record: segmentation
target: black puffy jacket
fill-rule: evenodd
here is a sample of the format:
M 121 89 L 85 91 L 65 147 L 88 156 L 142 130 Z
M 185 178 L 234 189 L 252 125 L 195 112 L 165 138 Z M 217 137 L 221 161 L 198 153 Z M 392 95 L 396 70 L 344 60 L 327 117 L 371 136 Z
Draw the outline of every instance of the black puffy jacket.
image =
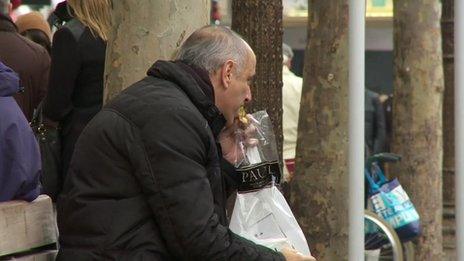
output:
M 60 232 L 60 248 L 58 260 L 284 260 L 283 256 L 279 253 L 255 244 L 236 235 L 228 229 L 225 210 L 226 192 L 225 178 L 221 172 L 219 150 L 215 138 L 225 124 L 225 119 L 204 93 L 195 79 L 176 63 L 159 61 L 148 72 L 149 76 L 131 86 L 103 108 L 87 126 L 78 140 L 63 191 L 58 201 L 58 221 Z

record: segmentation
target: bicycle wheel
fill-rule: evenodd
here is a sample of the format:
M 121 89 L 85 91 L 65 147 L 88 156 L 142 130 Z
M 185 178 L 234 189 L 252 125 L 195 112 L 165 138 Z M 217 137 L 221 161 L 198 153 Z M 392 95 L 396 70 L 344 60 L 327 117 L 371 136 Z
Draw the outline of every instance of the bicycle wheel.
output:
M 404 261 L 403 253 L 402 244 L 395 231 L 390 225 L 380 218 L 374 213 L 368 210 L 365 210 L 364 219 L 365 223 L 364 228 L 365 226 L 365 261 L 378 261 L 380 260 L 385 261 L 389 260 L 398 261 Z

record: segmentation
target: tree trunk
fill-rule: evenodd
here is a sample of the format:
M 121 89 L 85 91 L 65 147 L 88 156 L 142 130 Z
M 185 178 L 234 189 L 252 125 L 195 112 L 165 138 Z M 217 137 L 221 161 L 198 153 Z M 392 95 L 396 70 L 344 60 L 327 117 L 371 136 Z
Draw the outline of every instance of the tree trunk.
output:
M 348 161 L 348 60 L 348 0 L 329 1 L 309 1 L 308 42 L 305 53 L 304 80 L 300 111 L 298 137 L 296 155 L 296 174 L 292 180 L 291 197 L 292 208 L 308 240 L 312 252 L 318 260 L 347 260 L 348 256 Z
M 232 29 L 241 35 L 250 44 L 256 55 L 257 62 L 256 71 L 256 76 L 252 88 L 252 104 L 247 109 L 251 112 L 266 109 L 272 121 L 279 151 L 280 159 L 282 154 L 282 81 L 282 37 L 283 33 L 282 24 L 282 1 L 278 0 L 234 0 L 232 3 Z
M 119 0 L 113 1 L 112 20 L 112 29 L 109 37 L 106 56 L 104 102 L 115 96 L 125 88 L 144 77 L 149 67 L 158 59 L 171 59 L 175 51 L 188 36 L 195 30 L 209 23 L 209 16 L 210 0 L 204 0 Z
M 443 187 L 448 188 L 443 191 L 443 245 L 447 260 L 455 260 L 455 231 L 456 227 L 455 222 L 455 206 L 454 175 L 455 171 L 454 142 L 454 53 L 454 0 L 442 0 L 443 10 L 441 23 L 442 27 L 442 41 L 444 76 L 445 85 L 443 111 Z
M 442 105 L 444 86 L 440 21 L 441 15 L 441 5 L 439 0 L 426 0 L 418 1 L 396 0 L 394 4 L 394 71 L 395 77 L 393 115 L 393 140 L 392 151 L 402 155 L 402 162 L 393 165 L 393 171 L 397 176 L 410 197 L 420 215 L 422 230 L 422 234 L 416 242 L 416 260 L 443 260 L 442 233 L 442 122 Z

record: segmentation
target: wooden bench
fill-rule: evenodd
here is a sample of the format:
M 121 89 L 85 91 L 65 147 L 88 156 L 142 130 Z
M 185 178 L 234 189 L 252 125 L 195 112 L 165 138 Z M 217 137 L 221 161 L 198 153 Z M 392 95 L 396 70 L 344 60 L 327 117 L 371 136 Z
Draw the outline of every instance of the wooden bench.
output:
M 40 195 L 34 202 L 16 201 L 0 202 L 0 260 L 25 260 L 42 261 L 54 260 L 57 252 L 57 233 L 55 216 L 51 199 L 45 195 Z

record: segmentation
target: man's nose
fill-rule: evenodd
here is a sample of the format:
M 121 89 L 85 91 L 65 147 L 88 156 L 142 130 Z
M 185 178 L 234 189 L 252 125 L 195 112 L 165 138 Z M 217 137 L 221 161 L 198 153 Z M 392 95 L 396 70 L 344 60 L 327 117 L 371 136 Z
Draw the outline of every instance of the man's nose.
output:
M 244 100 L 245 103 L 250 103 L 252 99 L 252 96 L 251 91 L 249 88 L 248 90 Z

